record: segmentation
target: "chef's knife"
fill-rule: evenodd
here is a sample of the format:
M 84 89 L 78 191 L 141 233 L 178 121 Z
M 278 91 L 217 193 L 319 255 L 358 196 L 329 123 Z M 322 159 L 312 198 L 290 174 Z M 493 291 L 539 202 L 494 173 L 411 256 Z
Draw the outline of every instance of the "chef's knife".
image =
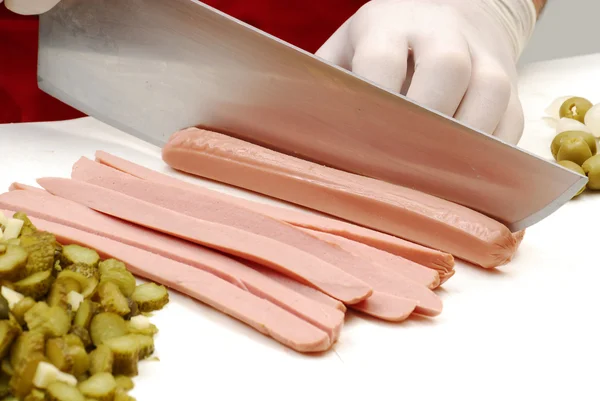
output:
M 501 221 L 514 231 L 530 226 L 557 210 L 585 185 L 587 178 L 507 144 L 371 83 L 197 1 L 186 0 L 63 0 L 55 8 L 40 17 L 38 80 L 41 89 L 80 111 L 161 147 L 176 130 L 199 125 L 286 153 L 348 171 L 400 184 L 465 205 Z

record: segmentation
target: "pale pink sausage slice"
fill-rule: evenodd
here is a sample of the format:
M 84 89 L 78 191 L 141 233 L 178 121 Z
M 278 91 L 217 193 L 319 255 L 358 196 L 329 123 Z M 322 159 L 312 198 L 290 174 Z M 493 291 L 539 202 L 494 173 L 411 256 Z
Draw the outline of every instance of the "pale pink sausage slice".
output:
M 401 322 L 409 318 L 410 316 L 416 309 L 417 304 L 414 300 L 398 297 L 377 291 L 374 291 L 371 297 L 364 301 L 350 306 L 350 308 L 389 322 Z
M 103 151 L 96 151 L 96 161 L 141 179 L 164 184 L 184 189 L 197 191 L 204 194 L 211 194 L 255 211 L 299 227 L 308 228 L 341 236 L 408 259 L 414 262 L 435 270 L 445 275 L 454 268 L 454 260 L 452 255 L 407 241 L 400 238 L 333 218 L 327 217 L 244 199 L 214 191 L 144 167 Z
M 250 266 L 251 268 L 275 281 L 284 286 L 294 291 L 326 306 L 337 309 L 345 313 L 347 309 L 345 305 L 339 301 L 329 296 L 314 288 L 301 283 L 287 276 L 265 267 L 253 263 Z
M 175 133 L 163 149 L 163 160 L 175 169 L 250 190 L 317 210 L 427 246 L 447 252 L 459 258 L 487 268 L 495 267 L 507 263 L 516 251 L 517 242 L 506 226 L 480 213 L 454 203 L 407 188 L 337 170 L 286 155 L 224 135 L 200 129 L 192 128 Z
M 431 289 L 437 288 L 440 283 L 439 274 L 434 270 L 430 269 L 398 256 L 343 237 L 318 231 L 307 229 L 302 229 L 309 233 L 323 240 L 337 245 L 343 249 L 370 262 L 398 272 L 414 281 Z
M 76 244 L 96 249 L 103 258 L 115 258 L 124 262 L 133 274 L 159 283 L 208 305 L 252 327 L 262 333 L 299 352 L 321 352 L 330 348 L 332 344 L 327 334 L 323 331 L 267 301 L 242 290 L 223 280 L 201 270 L 119 242 L 33 217 L 31 222 L 42 230 L 54 233 L 60 242 L 66 244 Z
M 374 291 L 372 295 L 365 301 L 349 306 L 351 309 L 359 311 L 367 315 L 383 320 L 391 322 L 401 322 L 405 320 L 415 311 L 417 304 L 415 300 L 398 297 L 376 291 Z M 322 303 L 329 306 L 332 300 L 338 302 L 311 287 L 305 285 L 272 270 L 252 263 L 251 267 L 277 281 L 292 290 Z
M 224 225 L 196 219 L 108 189 L 82 182 L 63 178 L 40 178 L 37 183 L 50 193 L 71 200 L 98 211 L 145 227 L 193 242 L 267 266 L 311 285 L 347 304 L 353 304 L 368 298 L 372 292 L 371 287 L 353 276 L 309 254 L 275 240 Z
M 417 301 L 417 306 L 414 312 L 429 316 L 438 316 L 442 311 L 443 307 L 442 302 L 438 295 L 425 286 L 412 280 L 385 266 L 375 263 L 371 265 L 347 265 L 343 267 L 343 270 L 354 276 L 363 280 L 367 283 L 372 286 L 373 290 L 386 294 Z M 325 240 L 330 239 L 331 235 L 318 232 L 314 232 L 315 237 Z
M 37 191 L 43 193 L 45 193 L 48 192 L 43 189 L 24 184 L 18 183 L 19 182 L 14 182 L 9 186 L 9 191 L 24 190 Z
M 349 273 L 374 286 L 375 282 L 369 282 L 374 273 L 378 273 L 378 280 L 385 280 L 387 288 L 394 288 L 393 295 L 416 300 L 419 305 L 416 310 L 420 313 L 436 315 L 441 312 L 441 304 L 435 295 L 425 287 L 414 288 L 422 284 L 418 282 L 420 276 L 413 277 L 413 269 L 405 270 L 401 275 L 394 269 L 388 269 L 367 259 L 357 256 L 335 243 L 331 243 L 329 234 L 313 234 L 263 215 L 210 196 L 157 183 L 137 179 L 82 157 L 73 167 L 72 178 L 96 185 L 202 220 L 223 224 L 280 241 L 317 257 Z M 382 292 L 392 293 L 385 289 L 372 287 Z M 424 271 L 436 273 L 429 269 L 421 267 Z M 406 261 L 397 258 L 399 265 Z M 427 282 L 424 286 L 429 286 L 432 282 Z M 405 262 L 412 268 L 411 262 Z M 364 276 L 359 277 L 356 272 Z
M 77 203 L 52 195 L 45 191 L 42 193 L 25 190 L 0 194 L 0 207 L 22 211 L 32 216 L 108 238 L 199 268 L 277 305 L 300 317 L 327 332 L 333 342 L 337 340 L 343 325 L 344 314 L 334 309 L 323 307 L 312 300 L 296 296 L 296 292 L 292 291 L 266 276 L 229 257 L 196 244 L 128 223 L 110 216 L 102 214 Z

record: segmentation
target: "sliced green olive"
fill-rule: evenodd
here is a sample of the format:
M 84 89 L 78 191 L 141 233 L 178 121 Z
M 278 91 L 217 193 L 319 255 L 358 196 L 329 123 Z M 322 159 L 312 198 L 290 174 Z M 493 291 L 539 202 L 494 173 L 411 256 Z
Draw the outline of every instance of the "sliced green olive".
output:
M 589 100 L 581 97 L 572 97 L 563 102 L 559 110 L 559 115 L 562 119 L 564 117 L 574 119 L 584 123 L 585 113 L 594 106 Z

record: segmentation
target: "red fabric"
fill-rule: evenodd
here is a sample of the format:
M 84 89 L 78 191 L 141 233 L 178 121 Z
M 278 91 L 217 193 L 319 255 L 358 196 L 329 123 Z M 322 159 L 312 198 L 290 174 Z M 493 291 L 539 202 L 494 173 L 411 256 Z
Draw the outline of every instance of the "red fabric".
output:
M 63 120 L 84 116 L 77 111 L 39 90 L 36 81 L 38 26 L 38 18 L 33 16 L 22 16 L 11 13 L 0 3 L 0 123 L 6 123 Z M 367 0 L 204 0 L 205 3 L 266 32 L 310 52 L 314 53 L 329 36 Z

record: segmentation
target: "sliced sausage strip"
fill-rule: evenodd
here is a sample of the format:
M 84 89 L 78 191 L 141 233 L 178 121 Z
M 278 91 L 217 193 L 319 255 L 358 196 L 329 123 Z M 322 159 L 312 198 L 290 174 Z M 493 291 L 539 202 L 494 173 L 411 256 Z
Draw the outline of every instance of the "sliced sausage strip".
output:
M 391 322 L 401 322 L 409 318 L 411 314 L 415 311 L 417 305 L 414 300 L 398 297 L 377 291 L 374 291 L 372 296 L 366 300 L 357 304 L 351 305 L 350 308 L 378 318 L 379 319 Z
M 331 235 L 319 233 L 315 235 L 269 217 L 218 199 L 195 192 L 134 178 L 88 159 L 82 158 L 74 165 L 72 173 L 73 178 L 109 189 L 198 219 L 222 224 L 280 241 L 308 253 L 349 273 L 372 285 L 374 289 L 401 297 L 415 300 L 418 304 L 417 311 L 424 314 L 436 315 L 441 312 L 441 302 L 437 296 L 418 282 L 421 276 L 413 276 L 412 270 L 407 270 L 401 275 L 394 269 L 390 269 L 349 252 L 330 240 Z M 386 281 L 384 288 L 375 288 L 376 282 L 368 282 L 376 271 L 378 275 L 378 281 Z M 422 267 L 427 272 L 434 272 L 426 268 Z M 387 291 L 393 287 L 394 293 Z M 404 261 L 398 259 L 399 265 Z
M 102 257 L 119 259 L 125 263 L 133 274 L 161 284 L 210 306 L 252 327 L 262 333 L 299 352 L 321 352 L 330 348 L 332 344 L 328 335 L 318 328 L 277 306 L 265 300 L 255 296 L 213 275 L 196 268 L 119 242 L 61 225 L 32 217 L 32 223 L 42 230 L 54 233 L 61 243 L 76 244 L 96 249 Z
M 329 296 L 314 288 L 301 283 L 287 276 L 265 267 L 253 263 L 248 266 L 291 290 L 296 292 L 324 305 L 330 307 L 337 309 L 345 313 L 347 309 L 345 305 L 339 301 Z M 242 263 L 248 263 L 246 260 Z
M 506 226 L 480 213 L 457 204 L 414 190 L 330 168 L 286 155 L 246 142 L 214 132 L 192 128 L 175 133 L 163 149 L 163 160 L 175 169 L 246 189 L 323 212 L 436 249 L 442 250 L 462 259 L 486 268 L 495 267 L 507 263 L 516 251 L 517 242 Z
M 385 266 L 374 263 L 370 265 L 347 265 L 342 269 L 371 285 L 374 290 L 382 293 L 394 296 L 417 301 L 417 306 L 414 312 L 429 316 L 436 316 L 440 314 L 443 308 L 442 301 L 438 295 L 425 286 L 406 277 L 396 271 Z M 331 235 L 318 232 L 314 235 L 324 240 L 328 240 Z
M 110 216 L 102 214 L 77 203 L 46 193 L 31 192 L 27 190 L 0 194 L 0 207 L 22 211 L 32 216 L 118 241 L 171 259 L 201 269 L 271 302 L 306 320 L 328 333 L 332 341 L 336 341 L 343 326 L 344 314 L 337 310 L 323 307 L 307 297 L 298 296 L 295 292 L 264 275 L 229 257 L 196 244 L 128 223 Z
M 36 191 L 42 193 L 46 193 L 48 192 L 43 189 L 24 184 L 18 183 L 19 182 L 15 182 L 10 185 L 9 190 L 9 191 L 24 190 Z
M 440 278 L 438 272 L 403 258 L 346 238 L 323 232 L 307 229 L 303 229 L 308 233 L 313 235 L 325 241 L 332 243 L 353 254 L 369 261 L 370 263 L 379 265 L 396 272 L 414 281 L 431 289 L 437 288 L 440 283 Z
M 138 178 L 171 186 L 220 197 L 222 199 L 296 226 L 329 233 L 344 237 L 408 259 L 414 262 L 436 270 L 442 274 L 452 271 L 454 264 L 453 255 L 416 244 L 391 235 L 336 219 L 315 214 L 257 202 L 225 194 L 202 187 L 156 171 L 147 168 L 103 151 L 96 151 L 96 161 Z
M 76 202 L 95 210 L 163 233 L 171 235 L 261 264 L 274 269 L 317 288 L 329 295 L 347 304 L 357 303 L 369 297 L 373 291 L 369 285 L 347 273 L 309 254 L 275 240 L 224 225 L 193 218 L 117 192 L 83 182 L 61 178 L 40 178 L 37 183 L 50 193 Z

